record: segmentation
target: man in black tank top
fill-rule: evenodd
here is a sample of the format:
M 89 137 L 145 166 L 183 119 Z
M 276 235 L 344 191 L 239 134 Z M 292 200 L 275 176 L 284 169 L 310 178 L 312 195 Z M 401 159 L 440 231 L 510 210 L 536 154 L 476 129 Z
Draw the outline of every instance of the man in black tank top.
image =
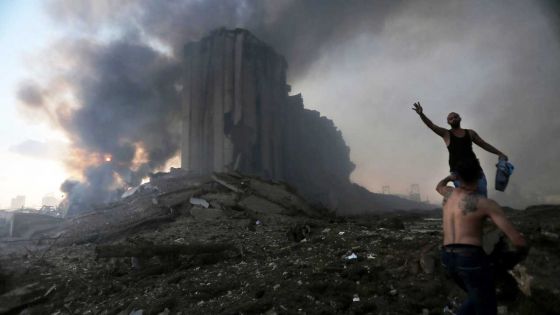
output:
M 436 125 L 423 113 L 423 109 L 418 101 L 414 105 L 413 110 L 416 111 L 424 123 L 437 134 L 443 138 L 449 152 L 449 161 L 450 171 L 452 175 L 456 175 L 456 167 L 459 162 L 464 161 L 475 161 L 478 166 L 480 173 L 477 192 L 482 195 L 487 196 L 487 182 L 484 173 L 472 148 L 473 142 L 485 150 L 498 155 L 500 159 L 508 159 L 506 155 L 485 141 L 473 130 L 460 128 L 461 117 L 457 113 L 453 112 L 449 113 L 447 117 L 447 122 L 452 128 L 448 130 Z M 459 187 L 459 181 L 455 179 L 454 183 L 455 187 Z

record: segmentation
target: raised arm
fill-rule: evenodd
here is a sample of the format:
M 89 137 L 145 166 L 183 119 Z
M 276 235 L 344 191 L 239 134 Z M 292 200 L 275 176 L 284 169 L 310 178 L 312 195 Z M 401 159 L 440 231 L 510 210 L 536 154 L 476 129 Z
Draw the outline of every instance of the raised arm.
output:
M 527 243 L 525 239 L 522 234 L 517 231 L 513 225 L 507 218 L 504 213 L 502 209 L 494 200 L 486 199 L 484 207 L 486 210 L 489 216 L 499 229 L 504 232 L 511 241 L 516 248 L 520 250 L 527 248 Z
M 508 160 L 508 157 L 500 151 L 493 146 L 483 140 L 474 130 L 469 130 L 470 134 L 472 138 L 473 142 L 485 150 L 489 152 L 493 153 L 497 155 L 501 158 L 507 160 Z
M 414 107 L 412 108 L 420 117 L 423 122 L 433 131 L 437 134 L 442 137 L 444 137 L 447 131 L 447 130 L 441 127 L 436 125 L 423 113 L 423 109 L 419 102 L 417 102 L 413 104 Z

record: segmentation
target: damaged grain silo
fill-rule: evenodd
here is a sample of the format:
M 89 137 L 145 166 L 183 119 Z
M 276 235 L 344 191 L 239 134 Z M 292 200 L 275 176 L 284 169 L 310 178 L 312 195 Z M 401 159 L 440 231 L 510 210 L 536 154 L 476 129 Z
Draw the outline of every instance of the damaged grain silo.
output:
M 301 95 L 289 96 L 290 87 L 286 82 L 287 63 L 284 58 L 249 32 L 242 29 L 231 30 L 219 29 L 197 42 L 187 44 L 184 51 L 183 112 L 183 129 L 181 166 L 187 171 L 201 175 L 233 170 L 270 179 L 284 181 L 295 187 L 306 197 L 315 202 L 319 202 L 331 208 L 348 207 L 372 208 L 373 194 L 349 181 L 354 166 L 349 157 L 349 149 L 344 141 L 341 133 L 328 118 L 320 116 L 319 112 L 305 109 Z M 383 203 L 388 200 L 398 208 L 417 208 L 419 204 L 388 196 L 377 196 L 376 208 L 388 209 Z

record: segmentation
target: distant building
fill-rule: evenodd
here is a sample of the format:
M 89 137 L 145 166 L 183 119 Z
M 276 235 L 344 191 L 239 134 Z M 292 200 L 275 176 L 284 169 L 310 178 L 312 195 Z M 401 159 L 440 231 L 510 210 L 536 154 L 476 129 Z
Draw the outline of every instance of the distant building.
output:
M 42 206 L 53 207 L 54 207 L 58 206 L 59 202 L 59 200 L 50 194 L 45 196 L 42 199 Z
M 11 205 L 10 209 L 20 209 L 25 207 L 25 201 L 26 197 L 23 195 L 19 195 L 14 198 L 11 199 Z

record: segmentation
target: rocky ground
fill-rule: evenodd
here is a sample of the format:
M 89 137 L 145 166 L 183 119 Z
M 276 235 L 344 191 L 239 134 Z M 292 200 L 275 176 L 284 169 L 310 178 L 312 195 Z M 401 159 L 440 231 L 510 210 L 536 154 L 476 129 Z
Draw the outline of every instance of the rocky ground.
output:
M 76 219 L 56 230 L 34 235 L 35 241 L 4 238 L 0 246 L 0 313 L 49 314 L 359 314 L 444 314 L 444 310 L 464 298 L 464 294 L 446 277 L 439 264 L 438 249 L 441 243 L 439 211 L 398 212 L 361 217 L 343 218 L 308 205 L 286 186 L 238 176 L 225 176 L 192 184 L 186 190 L 178 183 L 163 189 L 145 189 L 111 206 L 111 216 L 120 211 L 125 218 L 118 225 L 106 222 L 104 212 Z M 527 259 L 513 271 L 514 278 L 499 287 L 500 314 L 558 314 L 560 309 L 560 239 L 560 206 L 541 206 L 522 210 L 508 210 L 508 214 L 531 241 L 532 247 Z M 488 224 L 488 243 L 497 237 Z M 142 208 L 142 214 L 133 212 Z

